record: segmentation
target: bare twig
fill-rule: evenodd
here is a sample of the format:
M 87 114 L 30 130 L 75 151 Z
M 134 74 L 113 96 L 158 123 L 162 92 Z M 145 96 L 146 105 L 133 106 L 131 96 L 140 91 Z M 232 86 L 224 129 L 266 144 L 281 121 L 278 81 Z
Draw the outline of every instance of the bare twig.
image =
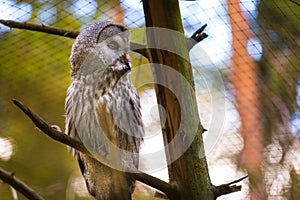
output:
M 79 32 L 80 31 L 74 31 L 58 28 L 53 27 L 49 26 L 35 24 L 31 23 L 23 22 L 19 22 L 11 20 L 6 20 L 0 19 L 0 23 L 11 28 L 15 28 L 29 30 L 46 33 L 71 38 L 75 39 L 78 36 Z
M 14 173 L 5 171 L 4 169 L 0 168 L 0 179 L 11 186 L 16 190 L 22 194 L 27 198 L 33 200 L 44 200 L 44 198 L 39 195 L 36 191 L 31 188 L 22 181 L 16 177 L 15 178 Z
M 294 1 L 295 0 L 290 0 L 290 1 L 298 6 L 300 6 L 300 2 Z
M 205 24 L 196 31 L 195 31 L 191 37 L 187 39 L 187 47 L 189 50 L 193 48 L 194 45 L 208 37 L 208 35 L 202 31 L 204 31 L 204 30 L 207 26 L 207 24 Z
M 89 151 L 85 148 L 81 141 L 75 139 L 70 137 L 62 132 L 57 131 L 57 130 L 50 125 L 40 117 L 33 112 L 25 105 L 21 102 L 15 99 L 13 99 L 13 103 L 21 109 L 31 120 L 40 130 L 53 139 L 74 148 L 79 151 L 85 154 L 90 155 Z
M 74 39 L 78 36 L 80 32 L 79 31 L 75 31 L 64 29 L 49 26 L 30 23 L 24 22 L 19 22 L 11 20 L 6 20 L 0 19 L 0 23 L 11 28 L 16 28 L 21 29 L 34 31 L 46 33 L 61 36 L 70 38 Z M 131 42 L 130 47 L 131 50 L 140 54 L 149 59 L 149 54 L 146 45 Z
M 191 39 L 193 39 L 198 42 L 201 41 L 207 37 L 209 36 L 205 33 L 203 33 L 204 30 L 207 26 L 207 24 L 205 24 L 196 31 L 195 31 L 191 37 Z
M 81 141 L 80 141 L 69 136 L 62 132 L 58 131 L 41 118 L 25 105 L 21 102 L 15 99 L 14 98 L 13 103 L 19 107 L 31 120 L 40 130 L 53 139 L 59 142 L 67 145 L 83 153 L 92 157 L 93 159 L 93 157 L 90 153 L 84 146 Z M 177 189 L 173 187 L 169 184 L 157 178 L 142 172 L 134 173 L 126 172 L 125 174 L 129 176 L 130 178 L 135 179 L 146 184 L 163 192 L 170 198 L 171 198 L 178 195 Z M 111 169 L 114 170 L 116 169 Z
M 232 185 L 239 182 L 243 180 L 249 176 L 245 176 L 241 178 L 233 181 L 229 183 L 220 185 L 218 186 L 214 186 L 214 193 L 215 199 L 220 196 L 235 192 L 236 192 L 241 190 L 241 186 L 240 185 L 236 186 L 238 185 Z

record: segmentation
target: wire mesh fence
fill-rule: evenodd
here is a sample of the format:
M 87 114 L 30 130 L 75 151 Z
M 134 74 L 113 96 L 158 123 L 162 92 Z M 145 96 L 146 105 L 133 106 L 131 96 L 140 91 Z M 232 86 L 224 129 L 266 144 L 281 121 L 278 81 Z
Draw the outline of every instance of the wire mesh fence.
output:
M 300 146 L 299 142 L 300 116 L 299 106 L 300 42 L 300 2 L 283 0 L 273 1 L 244 0 L 239 3 L 241 10 L 237 9 L 230 0 L 226 1 L 218 0 L 208 1 L 180 1 L 181 16 L 187 38 L 203 24 L 208 24 L 206 31 L 209 37 L 195 46 L 189 53 L 193 70 L 200 117 L 204 127 L 209 130 L 204 134 L 204 139 L 212 182 L 217 185 L 236 179 L 246 174 L 243 164 L 261 159 L 261 167 L 267 199 L 300 199 Z M 50 123 L 64 127 L 64 104 L 67 87 L 71 83 L 69 58 L 73 39 L 25 30 L 13 29 L 0 25 L 0 120 L 0 162 L 2 166 L 15 172 L 48 199 L 88 199 L 87 192 L 81 190 L 79 171 L 71 155 L 64 146 L 56 143 L 39 133 L 11 102 L 13 98 L 20 99 Z M 130 28 L 133 41 L 146 44 L 147 39 L 141 28 L 145 27 L 145 22 L 142 3 L 138 0 L 105 1 L 91 0 L 16 1 L 12 0 L 0 0 L 0 19 L 12 20 L 47 25 L 65 29 L 80 30 L 89 23 L 100 20 L 113 20 L 124 24 Z M 141 98 L 145 122 L 149 127 L 149 131 L 159 132 L 159 120 L 153 87 L 138 88 Z M 249 195 L 248 180 L 243 182 L 242 191 L 225 196 L 219 199 L 247 199 Z M 14 192 L 4 183 L 0 183 L 0 194 L 6 199 L 13 199 Z M 141 81 L 146 77 L 152 77 L 151 70 L 141 73 L 137 69 L 132 76 L 133 83 Z M 137 53 L 130 53 L 133 67 L 147 63 L 147 60 Z M 161 136 L 155 141 L 149 142 L 143 147 L 145 151 L 163 144 Z M 167 180 L 166 169 L 152 173 Z M 252 154 L 249 144 L 259 149 L 260 155 Z M 138 192 L 147 193 L 146 189 L 138 189 Z M 152 161 L 147 160 L 142 166 Z M 260 141 L 262 146 L 256 146 Z

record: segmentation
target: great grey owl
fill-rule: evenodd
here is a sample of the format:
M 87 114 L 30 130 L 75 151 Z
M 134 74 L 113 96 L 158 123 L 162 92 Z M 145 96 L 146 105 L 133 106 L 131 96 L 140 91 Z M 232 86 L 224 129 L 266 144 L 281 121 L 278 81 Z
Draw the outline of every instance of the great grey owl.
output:
M 135 89 L 129 78 L 131 68 L 129 58 L 130 34 L 128 29 L 122 25 L 109 21 L 103 21 L 90 24 L 85 29 L 80 32 L 73 45 L 70 58 L 71 68 L 72 83 L 68 89 L 67 94 L 65 107 L 66 113 L 66 133 L 72 137 L 80 139 L 90 152 L 100 159 L 95 159 L 88 156 L 77 151 L 74 152 L 85 180 L 89 193 L 97 199 L 130 199 L 135 186 L 135 180 L 130 179 L 123 173 L 117 173 L 111 168 L 115 168 L 120 171 L 137 169 L 139 160 L 138 155 L 140 146 L 144 133 L 143 123 L 141 117 L 139 98 Z

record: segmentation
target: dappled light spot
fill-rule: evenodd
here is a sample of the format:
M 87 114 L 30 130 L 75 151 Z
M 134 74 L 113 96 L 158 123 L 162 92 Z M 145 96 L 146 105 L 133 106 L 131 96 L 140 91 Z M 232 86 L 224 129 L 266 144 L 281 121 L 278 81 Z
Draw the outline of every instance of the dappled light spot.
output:
M 267 158 L 267 161 L 272 164 L 275 164 L 280 162 L 282 158 L 283 154 L 283 152 L 282 147 L 278 144 L 280 143 L 274 142 L 273 144 L 269 144 L 266 148 L 265 150 L 267 155 L 266 154 Z
M 259 61 L 261 59 L 263 50 L 262 45 L 259 39 L 257 38 L 250 38 L 248 41 L 247 45 L 247 49 L 248 53 L 255 61 Z
M 156 100 L 155 98 L 155 94 L 154 89 L 150 89 L 146 90 L 141 93 L 141 97 L 142 115 L 146 133 L 145 138 L 149 138 L 154 137 L 161 133 L 161 125 L 159 124 L 164 124 L 166 120 L 166 115 L 165 110 L 162 106 L 158 105 Z M 160 123 L 159 113 L 159 109 L 163 110 L 162 111 L 161 116 L 162 114 L 162 122 Z
M 125 16 L 124 21 L 125 25 L 131 28 L 135 28 L 142 27 L 145 23 L 144 15 L 143 6 L 140 0 L 126 0 L 121 2 L 120 1 L 121 6 L 124 10 L 125 12 Z
M 8 161 L 11 157 L 13 155 L 14 147 L 13 149 L 13 144 L 10 139 L 6 138 L 0 137 L 0 159 L 4 161 Z
M 300 112 L 298 111 L 294 113 L 291 118 L 290 123 L 290 127 L 292 135 L 298 138 L 300 137 Z
M 89 194 L 87 188 L 85 184 L 85 181 L 83 177 L 77 174 L 72 174 L 69 179 L 68 184 L 66 191 L 66 199 L 74 199 L 76 195 L 77 196 L 81 198 L 89 199 L 93 199 L 92 198 Z
M 228 24 L 229 22 L 227 17 L 227 12 L 226 7 L 223 6 L 221 2 L 217 0 L 213 0 L 208 3 L 204 3 L 204 1 L 180 1 L 180 7 L 182 14 L 182 20 L 185 30 L 185 35 L 189 36 L 196 31 L 199 27 L 199 23 L 208 24 L 207 28 L 204 30 L 209 34 L 208 38 L 202 41 L 194 47 L 194 51 L 196 56 L 201 57 L 202 51 L 204 50 L 206 55 L 208 55 L 210 59 L 212 64 L 222 63 L 223 62 L 230 59 L 231 55 L 231 30 Z
M 87 16 L 91 16 L 95 14 L 98 7 L 97 2 L 94 0 L 74 0 L 70 8 L 71 10 L 76 16 L 81 17 Z
M 0 0 L 0 19 L 10 20 L 14 20 L 24 22 L 30 19 L 32 12 L 32 8 L 31 4 L 27 3 L 16 3 L 15 1 L 9 0 Z M 0 34 L 4 34 L 2 33 L 7 32 L 11 29 L 1 24 L 0 25 Z
M 250 0 L 252 1 L 246 0 L 241 0 L 240 3 L 241 9 L 249 15 L 247 16 L 254 19 L 256 18 L 258 13 L 257 8 L 257 4 L 260 2 L 257 0 Z
M 56 7 L 55 7 L 51 5 L 46 5 L 44 6 L 39 10 L 38 15 L 37 17 L 40 23 L 47 24 L 47 25 L 50 24 L 56 20 L 56 18 L 57 12 Z

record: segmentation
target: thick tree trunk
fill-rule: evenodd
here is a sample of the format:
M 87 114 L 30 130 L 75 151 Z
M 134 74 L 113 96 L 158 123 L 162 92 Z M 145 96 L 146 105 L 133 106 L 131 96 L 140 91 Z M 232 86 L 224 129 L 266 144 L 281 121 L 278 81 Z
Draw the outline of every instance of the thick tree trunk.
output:
M 146 21 L 146 26 L 156 28 L 147 28 L 147 39 L 148 45 L 151 49 L 151 63 L 159 63 L 159 65 L 152 65 L 153 75 L 156 83 L 161 83 L 155 85 L 158 104 L 162 105 L 166 112 L 166 122 L 162 126 L 162 130 L 166 149 L 166 154 L 169 164 L 168 168 L 170 183 L 176 185 L 180 192 L 181 196 L 175 199 L 213 199 L 213 194 L 203 147 L 202 132 L 203 129 L 200 122 L 193 86 L 193 79 L 191 65 L 190 66 L 188 51 L 186 47 L 186 41 L 183 34 L 183 29 L 178 1 L 176 0 L 144 0 L 143 2 Z M 162 111 L 160 110 L 161 119 L 165 117 Z M 188 149 L 185 148 L 188 143 Z M 179 154 L 181 155 L 178 159 Z
M 260 113 L 259 109 L 260 105 L 259 100 L 259 94 L 257 65 L 253 59 L 249 55 L 247 51 L 247 43 L 252 33 L 245 16 L 244 16 L 239 4 L 239 0 L 229 0 L 227 1 L 232 33 L 232 82 L 235 88 L 236 104 L 242 123 L 242 128 L 241 132 L 244 142 L 244 146 L 241 157 L 241 164 L 248 170 L 249 178 L 250 198 L 254 200 L 261 200 L 266 199 L 262 170 L 263 156 L 263 140 L 262 129 L 260 119 Z

